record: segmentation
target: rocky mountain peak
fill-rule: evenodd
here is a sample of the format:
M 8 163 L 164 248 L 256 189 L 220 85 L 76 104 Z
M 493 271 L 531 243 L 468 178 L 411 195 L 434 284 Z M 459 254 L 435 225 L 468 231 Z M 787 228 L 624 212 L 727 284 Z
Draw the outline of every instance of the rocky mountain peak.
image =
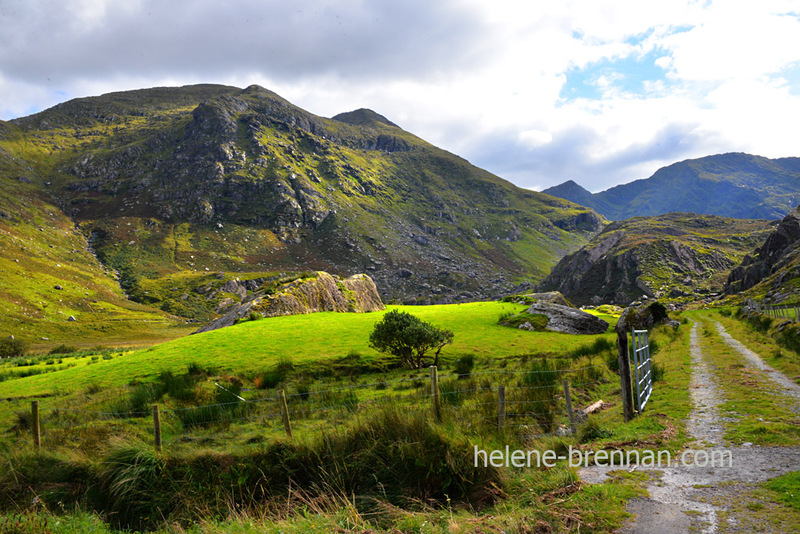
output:
M 332 118 L 334 120 L 356 126 L 368 126 L 378 124 L 399 128 L 399 126 L 389 120 L 385 117 L 369 109 L 362 108 L 357 110 L 338 114 Z

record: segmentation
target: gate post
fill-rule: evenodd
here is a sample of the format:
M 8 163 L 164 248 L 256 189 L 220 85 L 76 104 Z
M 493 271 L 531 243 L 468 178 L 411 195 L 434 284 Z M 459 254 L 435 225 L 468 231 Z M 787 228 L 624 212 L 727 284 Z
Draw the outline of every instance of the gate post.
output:
M 631 387 L 631 375 L 627 332 L 624 325 L 621 320 L 616 327 L 619 369 L 622 394 L 623 410 L 624 419 L 627 423 L 634 417 Z

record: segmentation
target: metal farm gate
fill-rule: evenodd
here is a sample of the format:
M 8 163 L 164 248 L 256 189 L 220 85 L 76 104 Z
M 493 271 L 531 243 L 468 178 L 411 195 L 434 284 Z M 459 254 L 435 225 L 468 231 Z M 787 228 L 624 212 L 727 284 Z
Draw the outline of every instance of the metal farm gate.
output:
M 649 335 L 647 330 L 633 330 L 631 333 L 632 342 L 631 347 L 633 355 L 634 370 L 636 386 L 636 407 L 639 414 L 641 414 L 651 395 L 653 382 L 649 342 Z

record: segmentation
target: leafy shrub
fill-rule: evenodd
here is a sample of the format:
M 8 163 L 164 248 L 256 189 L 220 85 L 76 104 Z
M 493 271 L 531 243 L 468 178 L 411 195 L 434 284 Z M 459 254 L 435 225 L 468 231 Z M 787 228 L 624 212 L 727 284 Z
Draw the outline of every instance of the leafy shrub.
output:
M 473 370 L 475 362 L 475 354 L 467 354 L 463 355 L 456 360 L 454 370 L 459 378 L 468 378 Z
M 50 355 L 63 354 L 70 354 L 76 352 L 78 352 L 78 348 L 74 346 L 62 344 L 51 349 L 49 352 Z
M 433 365 L 438 365 L 439 354 L 443 347 L 453 342 L 453 331 L 441 329 L 406 312 L 393 310 L 385 314 L 382 320 L 376 324 L 369 338 L 369 345 L 379 352 L 388 353 L 396 357 L 405 365 L 412 369 L 419 369 L 426 364 L 427 356 L 430 351 L 435 350 Z
M 28 344 L 20 339 L 2 338 L 4 339 L 0 339 L 0 359 L 5 358 L 21 357 L 24 356 L 28 349 Z

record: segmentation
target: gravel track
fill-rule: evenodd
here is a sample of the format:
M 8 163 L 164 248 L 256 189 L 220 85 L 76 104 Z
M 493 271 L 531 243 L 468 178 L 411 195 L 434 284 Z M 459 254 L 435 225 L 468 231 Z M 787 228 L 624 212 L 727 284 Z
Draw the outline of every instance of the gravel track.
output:
M 761 370 L 783 390 L 783 393 L 800 401 L 800 386 L 792 380 L 763 361 L 761 357 L 734 338 L 727 332 L 721 323 L 715 321 L 715 326 L 718 333 L 725 343 L 737 351 L 754 367 Z
M 627 510 L 634 516 L 618 532 L 628 534 L 671 534 L 687 532 L 716 533 L 722 528 L 727 532 L 740 532 L 735 518 L 727 520 L 724 525 L 719 525 L 718 512 L 728 509 L 721 502 L 741 502 L 748 497 L 755 485 L 785 473 L 800 469 L 800 447 L 727 447 L 724 439 L 725 423 L 730 417 L 723 417 L 719 408 L 724 400 L 714 376 L 715 369 L 701 349 L 698 322 L 693 322 L 690 339 L 690 346 L 693 371 L 690 384 L 692 407 L 686 429 L 694 441 L 687 449 L 710 455 L 730 452 L 732 466 L 715 468 L 677 465 L 680 455 L 672 460 L 672 466 L 648 471 L 653 478 L 646 484 L 649 497 L 630 500 Z M 781 382 L 789 379 L 765 364 L 757 355 L 727 334 L 721 325 L 717 324 L 718 333 L 727 343 L 741 352 L 748 362 L 781 385 L 791 398 L 800 400 L 800 387 L 790 388 Z M 587 483 L 603 483 L 612 467 L 591 467 L 580 469 L 580 478 Z M 769 525 L 764 523 L 762 532 L 770 532 Z M 737 348 L 736 344 L 751 354 L 746 354 Z

